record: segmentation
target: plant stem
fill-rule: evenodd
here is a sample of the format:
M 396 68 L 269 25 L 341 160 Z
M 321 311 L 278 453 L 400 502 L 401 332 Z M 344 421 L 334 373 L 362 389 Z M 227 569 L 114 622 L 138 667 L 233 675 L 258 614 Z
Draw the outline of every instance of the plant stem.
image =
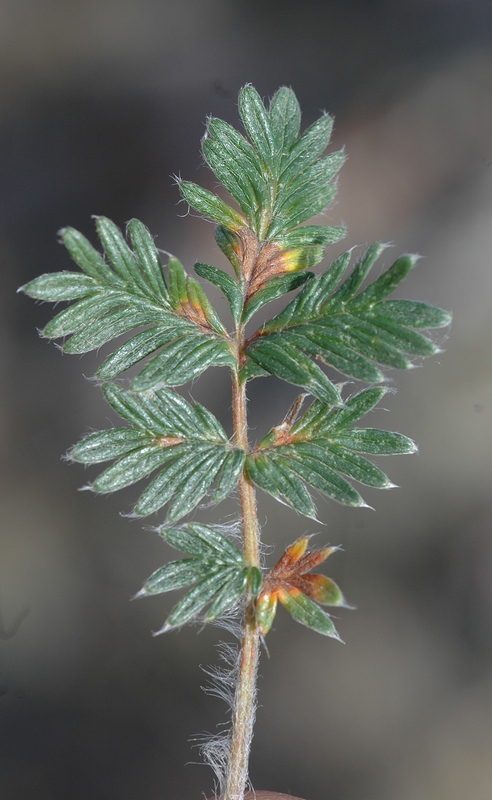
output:
M 231 744 L 226 779 L 224 800 L 243 800 L 248 776 L 248 765 L 256 705 L 256 681 L 259 656 L 259 635 L 255 618 L 254 600 L 248 599 L 245 611 L 243 634 L 232 720 Z M 242 519 L 244 556 L 250 566 L 259 566 L 259 530 L 257 516 L 256 497 L 254 485 L 244 473 L 239 484 Z M 235 373 L 233 379 L 233 412 L 235 444 L 248 452 L 246 383 Z M 243 328 L 239 327 L 237 333 L 238 352 L 239 354 L 244 336 Z

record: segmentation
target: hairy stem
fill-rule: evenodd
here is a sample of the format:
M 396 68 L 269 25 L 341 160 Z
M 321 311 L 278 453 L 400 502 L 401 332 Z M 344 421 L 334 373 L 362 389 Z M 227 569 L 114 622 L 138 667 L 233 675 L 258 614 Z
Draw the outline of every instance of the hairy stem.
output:
M 245 610 L 244 625 L 232 722 L 231 745 L 226 780 L 224 800 L 243 800 L 247 782 L 249 754 L 252 737 L 256 703 L 256 682 L 259 652 L 259 634 L 256 623 L 254 609 L 254 601 L 249 599 Z M 242 518 L 244 554 L 248 564 L 259 567 L 259 531 L 257 517 L 256 498 L 254 485 L 244 473 L 239 483 Z M 233 412 L 235 445 L 248 451 L 247 420 L 247 405 L 245 384 L 236 372 L 233 379 Z M 243 330 L 238 328 L 237 339 L 239 354 L 243 336 Z

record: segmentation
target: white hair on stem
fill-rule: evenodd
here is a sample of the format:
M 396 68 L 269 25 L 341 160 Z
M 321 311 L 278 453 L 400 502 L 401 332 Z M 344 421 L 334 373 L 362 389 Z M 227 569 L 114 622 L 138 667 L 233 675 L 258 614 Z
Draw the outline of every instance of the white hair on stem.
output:
M 228 718 L 226 722 L 220 724 L 223 730 L 213 733 L 206 733 L 192 737 L 199 748 L 202 758 L 212 769 L 215 775 L 214 792 L 217 798 L 223 798 L 231 747 L 232 728 L 231 719 L 233 715 L 236 699 L 236 690 L 240 658 L 239 642 L 242 635 L 242 620 L 244 612 L 243 604 L 240 604 L 212 623 L 216 626 L 232 633 L 237 642 L 229 642 L 221 641 L 217 646 L 220 661 L 218 665 L 201 667 L 210 680 L 202 689 L 207 695 L 219 698 L 225 702 L 228 707 Z M 256 706 L 255 706 L 250 724 L 251 730 L 251 739 Z M 252 788 L 248 778 L 248 788 Z

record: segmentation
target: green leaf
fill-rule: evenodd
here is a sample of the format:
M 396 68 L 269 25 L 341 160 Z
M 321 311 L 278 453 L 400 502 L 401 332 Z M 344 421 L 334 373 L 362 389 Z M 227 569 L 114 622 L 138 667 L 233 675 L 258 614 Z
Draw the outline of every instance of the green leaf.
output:
M 311 125 L 293 145 L 288 154 L 286 154 L 282 160 L 282 167 L 280 175 L 280 179 L 283 184 L 287 185 L 306 168 L 310 166 L 325 150 L 329 143 L 333 126 L 333 118 L 328 115 L 323 115 Z
M 373 488 L 386 489 L 394 486 L 384 472 L 358 453 L 385 455 L 415 452 L 416 448 L 413 442 L 401 434 L 375 429 L 362 429 L 350 427 L 374 407 L 388 390 L 378 387 L 363 390 L 347 400 L 343 406 L 338 407 L 315 400 L 300 418 L 296 419 L 304 396 L 298 399 L 283 421 L 269 432 L 258 444 L 255 450 L 247 459 L 247 468 L 250 479 L 259 486 L 277 498 L 281 497 L 302 513 L 306 513 L 303 501 L 284 489 L 286 479 L 301 481 L 340 503 L 356 507 L 366 505 L 362 497 L 346 479 L 346 477 Z M 314 507 L 309 509 L 307 516 L 314 516 Z M 283 485 L 277 474 L 279 469 L 282 473 Z
M 353 305 L 354 308 L 365 307 L 369 305 L 382 300 L 388 295 L 405 279 L 409 272 L 413 269 L 419 258 L 418 256 L 408 255 L 403 255 L 396 260 L 391 267 L 361 293 Z
M 337 309 L 341 304 L 349 302 L 360 288 L 375 262 L 385 249 L 384 245 L 380 243 L 372 243 L 361 256 L 357 262 L 352 272 L 336 292 L 329 298 L 325 297 L 321 307 L 326 314 L 331 309 Z
M 137 288 L 145 295 L 154 296 L 154 294 L 147 282 L 132 252 L 126 243 L 124 238 L 118 227 L 110 220 L 104 217 L 96 217 L 96 228 L 100 239 L 111 265 L 127 285 L 132 285 Z
M 202 455 L 196 454 L 193 466 L 186 476 L 186 479 L 182 479 L 169 506 L 167 518 L 171 523 L 180 519 L 192 511 L 210 490 L 225 461 L 227 455 L 222 446 L 210 449 Z
M 177 309 L 181 307 L 181 305 L 187 301 L 188 297 L 186 278 L 187 276 L 184 268 L 180 261 L 174 257 L 169 258 L 169 293 L 170 299 L 173 309 Z
M 214 571 L 210 576 L 203 579 L 185 595 L 176 605 L 172 610 L 166 622 L 164 630 L 183 625 L 198 615 L 204 608 L 231 578 L 231 568 Z
M 263 582 L 263 578 L 260 570 L 256 567 L 250 567 L 250 592 L 253 597 L 257 597 L 262 587 Z
M 292 458 L 295 450 L 288 454 L 292 457 L 289 463 L 290 469 L 307 483 L 343 505 L 354 507 L 360 507 L 366 505 L 360 495 L 351 485 L 334 470 L 318 459 L 309 456 L 305 454 L 296 454 L 296 458 Z M 275 460 L 281 457 L 282 453 L 274 455 Z M 340 465 L 338 469 L 342 470 Z
M 106 431 L 91 434 L 71 450 L 70 457 L 76 461 L 87 464 L 98 463 L 117 458 L 136 449 L 151 445 L 153 441 L 152 435 L 139 430 L 128 428 L 117 428 Z
M 302 190 L 298 195 L 292 195 L 290 199 L 291 205 L 278 211 L 268 229 L 268 237 L 272 238 L 277 236 L 284 230 L 298 226 L 310 218 L 319 214 L 328 206 L 332 203 L 337 191 L 337 186 L 331 183 L 321 187 L 314 185 Z
M 241 279 L 241 263 L 239 257 L 242 248 L 236 235 L 223 226 L 220 225 L 215 228 L 215 240 L 221 250 L 232 265 L 237 276 Z
M 248 84 L 241 91 L 239 97 L 239 110 L 249 141 L 231 126 L 221 120 L 212 118 L 208 122 L 202 147 L 204 159 L 244 212 L 244 218 L 213 193 L 187 182 L 181 184 L 182 196 L 194 207 L 218 223 L 221 228 L 234 232 L 247 225 L 261 243 L 289 234 L 291 229 L 324 210 L 331 202 L 336 192 L 336 186 L 333 181 L 345 158 L 343 151 L 322 156 L 331 136 L 332 120 L 325 114 L 299 137 L 301 116 L 298 102 L 293 91 L 285 86 L 279 89 L 270 102 L 268 112 L 257 91 Z M 323 244 L 318 241 L 316 250 L 303 252 L 299 257 L 299 269 L 319 263 L 329 239 L 336 241 L 343 233 L 342 229 L 333 228 Z M 234 241 L 218 231 L 218 242 L 239 275 L 240 270 Z M 313 241 L 305 246 L 313 247 Z
M 267 281 L 264 286 L 260 289 L 249 299 L 245 305 L 241 323 L 246 324 L 256 311 L 264 305 L 291 291 L 296 289 L 315 276 L 311 273 L 299 273 L 289 274 L 279 277 L 275 277 Z
M 234 165 L 240 170 L 242 182 L 246 182 L 248 186 L 248 191 L 253 193 L 257 207 L 267 205 L 269 198 L 269 187 L 262 162 L 254 148 L 239 132 L 222 120 L 211 118 L 208 123 L 206 143 L 211 139 L 220 149 L 222 161 Z M 213 165 L 208 162 L 213 170 Z M 221 178 L 216 171 L 217 177 Z
M 269 335 L 253 341 L 246 349 L 247 354 L 264 370 L 279 377 L 288 382 L 305 387 L 315 396 L 328 403 L 335 404 L 341 401 L 338 389 L 333 385 L 318 366 L 280 335 Z
M 286 87 L 281 87 L 275 94 L 270 102 L 269 111 L 269 118 L 271 130 L 273 136 L 277 162 L 281 162 L 282 158 L 288 153 L 298 136 L 301 122 L 301 114 L 300 107 L 294 92 L 290 89 Z
M 194 558 L 190 558 L 177 561 L 171 562 L 155 571 L 147 580 L 144 585 L 144 593 L 148 595 L 159 594 L 178 589 L 197 582 L 215 572 L 216 569 L 212 563 L 202 560 Z
M 103 295 L 100 293 L 88 296 L 56 315 L 43 331 L 43 335 L 49 338 L 57 338 L 71 334 L 92 325 L 101 317 L 121 306 L 123 299 L 120 292 L 109 291 Z
M 333 470 L 337 471 L 361 483 L 375 488 L 384 489 L 392 487 L 391 483 L 383 472 L 370 462 L 337 443 L 332 443 L 326 446 L 311 442 L 300 442 L 295 445 L 295 458 L 302 463 L 305 457 L 316 459 L 325 467 L 330 468 L 331 475 Z
M 98 493 L 109 493 L 129 486 L 147 476 L 171 457 L 169 451 L 157 445 L 150 445 L 131 452 L 122 457 L 98 476 L 91 487 Z
M 366 429 L 352 429 L 341 435 L 337 438 L 338 443 L 343 446 L 357 452 L 375 455 L 384 455 L 411 454 L 416 452 L 417 448 L 414 442 L 403 434 L 375 429 L 368 428 Z
M 254 187 L 242 170 L 241 163 L 231 158 L 227 158 L 222 143 L 217 142 L 210 138 L 206 138 L 203 142 L 202 147 L 204 156 L 208 164 L 225 187 L 234 198 L 246 216 L 251 219 L 255 219 L 258 209 L 258 203 Z
M 245 565 L 244 559 L 242 554 L 226 536 L 210 526 L 194 522 L 179 528 L 173 528 L 165 527 L 160 530 L 160 535 L 171 545 L 175 548 L 199 557 L 219 561 L 232 566 Z
M 402 369 L 412 366 L 409 356 L 424 357 L 435 354 L 439 350 L 430 339 L 414 330 L 418 328 L 442 326 L 449 323 L 450 315 L 440 309 L 410 301 L 388 301 L 384 299 L 405 277 L 417 262 L 415 256 L 402 256 L 385 272 L 364 290 L 360 290 L 371 268 L 384 249 L 384 245 L 372 244 L 361 256 L 350 275 L 337 287 L 344 274 L 350 258 L 350 253 L 345 253 L 338 257 L 324 273 L 308 282 L 282 312 L 264 325 L 245 347 L 245 353 L 266 371 L 292 383 L 303 386 L 322 401 L 333 402 L 312 388 L 308 379 L 301 377 L 301 369 L 287 369 L 285 353 L 289 353 L 289 366 L 294 362 L 305 365 L 305 359 L 309 356 L 320 360 L 347 376 L 368 382 L 380 382 L 385 378 L 380 366 L 389 366 Z
M 286 609 L 296 621 L 324 635 L 341 640 L 329 615 L 325 612 L 314 602 L 301 592 L 297 592 L 293 594 L 283 591 L 279 595 L 279 599 Z
M 313 211 L 307 215 L 306 219 L 318 213 L 319 202 L 321 202 L 321 210 L 326 204 L 323 192 L 329 188 L 334 193 L 336 189 L 334 185 L 330 183 L 339 171 L 345 160 L 344 152 L 338 151 L 318 160 L 300 173 L 282 192 L 279 196 L 273 210 L 274 216 L 289 218 L 290 214 L 298 214 L 298 209 L 307 207 L 311 200 Z M 319 195 L 320 201 L 315 200 Z
M 101 318 L 95 319 L 92 325 L 87 325 L 80 331 L 74 334 L 64 345 L 64 352 L 71 354 L 82 354 L 98 348 L 104 344 L 134 329 L 135 327 L 161 323 L 162 313 L 156 309 L 140 308 L 124 308 L 115 310 Z
M 293 424 L 291 431 L 293 438 L 312 439 L 316 437 L 328 437 L 331 433 L 346 429 L 375 407 L 386 394 L 388 390 L 382 387 L 373 387 L 359 392 L 347 400 L 342 407 L 329 409 L 325 404 L 318 400 L 314 401 L 300 419 Z
M 169 502 L 167 521 L 173 522 L 190 513 L 207 494 L 213 503 L 220 502 L 233 490 L 240 476 L 244 460 L 244 451 L 231 448 L 221 423 L 200 404 L 192 405 L 174 391 L 167 389 L 136 395 L 114 384 L 106 384 L 103 388 L 106 398 L 115 411 L 133 427 L 118 428 L 89 435 L 73 448 L 71 457 L 75 460 L 90 464 L 116 459 L 114 463 L 101 473 L 91 486 L 97 492 L 107 493 L 126 487 L 156 473 L 137 501 L 134 512 L 138 516 L 145 516 L 155 512 Z
M 172 389 L 160 389 L 155 392 L 137 395 L 127 391 L 116 384 L 108 383 L 103 386 L 103 392 L 107 401 L 121 417 L 136 427 L 153 433 L 157 436 L 170 435 L 204 439 L 211 442 L 216 442 L 218 438 L 217 430 L 223 429 L 218 420 L 212 434 L 209 423 L 204 424 L 202 413 L 197 412 L 196 404 L 192 405 Z M 224 437 L 221 441 L 226 444 L 227 438 L 224 431 Z
M 181 385 L 195 378 L 211 366 L 224 366 L 235 367 L 234 355 L 228 342 L 222 338 L 199 334 L 190 334 L 176 339 L 172 343 L 150 360 L 147 365 L 132 382 L 132 387 L 136 392 L 146 391 L 157 386 L 176 386 Z
M 196 523 L 190 523 L 185 526 L 177 528 L 163 527 L 160 532 L 164 539 L 175 548 L 191 554 L 192 558 L 175 561 L 158 570 L 149 578 L 139 596 L 164 592 L 191 584 L 197 584 L 179 602 L 174 608 L 161 632 L 182 624 L 198 616 L 210 601 L 211 605 L 205 617 L 206 622 L 216 619 L 232 607 L 246 590 L 249 584 L 255 589 L 260 589 L 262 578 L 258 569 L 249 567 L 245 562 L 243 555 L 226 536 L 209 526 Z
M 323 302 L 336 286 L 345 272 L 350 259 L 350 251 L 340 255 L 326 271 L 303 287 L 302 291 L 275 317 L 262 327 L 261 333 L 269 333 L 283 330 L 291 324 L 308 321 L 319 315 L 320 309 Z
M 297 228 L 282 235 L 282 237 L 274 241 L 286 250 L 295 247 L 320 245 L 325 247 L 342 239 L 346 233 L 346 229 L 338 226 L 329 227 L 329 226 L 310 225 Z
M 41 300 L 55 302 L 77 299 L 88 295 L 97 291 L 97 285 L 93 278 L 87 275 L 83 275 L 75 272 L 64 271 L 56 273 L 45 274 L 31 281 L 21 288 L 30 297 Z
M 108 267 L 103 258 L 93 247 L 87 239 L 81 233 L 70 227 L 59 231 L 62 241 L 76 264 L 88 275 L 101 285 L 114 288 L 124 288 L 124 282 Z
M 209 446 L 187 444 L 189 445 L 179 445 L 169 452 L 167 466 L 158 473 L 142 493 L 135 507 L 134 512 L 137 516 L 147 516 L 157 511 L 172 499 L 186 484 L 189 474 L 193 472 L 197 458 L 205 454 L 209 456 L 216 449 Z
M 215 490 L 212 498 L 212 502 L 217 503 L 229 496 L 237 484 L 241 476 L 244 467 L 245 457 L 244 451 L 237 449 L 230 452 L 227 456 L 222 466 L 221 471 L 217 479 Z
M 246 466 L 249 477 L 258 486 L 276 498 L 292 506 L 301 513 L 311 517 L 315 516 L 316 509 L 310 496 L 300 480 L 284 462 L 279 465 L 277 459 L 271 457 L 269 453 L 262 453 L 257 455 L 247 455 L 246 460 Z
M 234 321 L 236 324 L 240 321 L 243 299 L 241 289 L 237 282 L 225 272 L 212 266 L 201 263 L 196 263 L 194 267 L 199 276 L 209 281 L 220 288 L 226 297 L 229 303 Z
M 57 314 L 45 328 L 43 334 L 49 338 L 70 337 L 63 346 L 64 351 L 71 354 L 88 352 L 131 332 L 135 334 L 106 358 L 96 375 L 103 379 L 112 378 L 159 351 L 160 359 L 151 361 L 144 376 L 140 381 L 141 390 L 153 387 L 159 382 L 178 385 L 194 378 L 210 366 L 235 366 L 235 359 L 224 327 L 199 283 L 187 275 L 179 260 L 170 257 L 170 291 L 166 285 L 158 252 L 150 234 L 141 222 L 133 220 L 129 223 L 128 232 L 134 251 L 130 249 L 118 227 L 105 217 L 97 217 L 96 225 L 109 265 L 82 234 L 70 228 L 61 230 L 62 239 L 73 258 L 86 274 L 65 272 L 42 276 L 23 287 L 25 291 L 40 299 L 77 301 Z M 144 327 L 144 331 L 134 332 L 138 327 Z
M 239 110 L 243 124 L 250 139 L 266 167 L 273 171 L 274 167 L 275 139 L 270 126 L 269 116 L 257 91 L 252 86 L 247 85 L 240 91 L 239 98 Z
M 211 192 L 191 182 L 185 181 L 181 181 L 179 185 L 180 192 L 185 200 L 194 208 L 217 223 L 233 231 L 237 230 L 245 226 L 246 222 L 244 218 L 236 211 L 217 196 Z
M 168 298 L 168 290 L 164 278 L 162 265 L 157 248 L 155 246 L 153 238 L 147 228 L 138 219 L 132 219 L 128 225 L 128 231 L 136 256 L 148 285 L 156 297 Z
M 204 435 L 213 439 L 224 442 L 227 441 L 227 435 L 221 423 L 209 410 L 199 403 L 194 403 L 194 411 L 196 415 L 200 420 L 202 424 L 201 429 Z
M 187 278 L 187 285 L 188 301 L 193 309 L 203 315 L 210 328 L 220 334 L 226 334 L 226 331 L 218 315 L 209 300 L 204 290 L 198 282 L 189 275 Z
M 250 572 L 249 567 L 244 567 L 240 570 L 232 571 L 230 576 L 216 595 L 206 614 L 205 621 L 209 622 L 219 617 L 234 606 L 245 592 Z
M 265 377 L 272 373 L 262 368 L 259 364 L 252 360 L 248 360 L 245 364 L 240 370 L 239 375 L 241 381 L 245 382 L 251 379 L 259 377 Z
M 401 300 L 394 300 L 381 302 L 379 307 L 382 311 L 382 316 L 409 327 L 427 329 L 444 327 L 450 324 L 452 318 L 450 313 L 442 309 L 421 302 Z
M 189 323 L 178 318 L 173 325 L 156 325 L 135 335 L 126 341 L 111 354 L 105 360 L 96 373 L 98 378 L 105 380 L 113 378 L 120 374 L 171 342 L 175 340 L 179 333 L 183 335 L 189 335 L 190 331 Z

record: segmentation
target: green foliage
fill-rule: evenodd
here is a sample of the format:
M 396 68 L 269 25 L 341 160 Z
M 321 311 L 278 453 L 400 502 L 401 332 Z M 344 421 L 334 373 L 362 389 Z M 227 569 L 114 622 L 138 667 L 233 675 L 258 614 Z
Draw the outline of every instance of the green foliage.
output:
M 250 584 L 254 584 L 255 594 L 259 591 L 261 584 L 261 576 L 257 568 L 248 566 L 241 552 L 224 536 L 210 526 L 195 523 L 191 523 L 182 528 L 165 528 L 160 532 L 164 539 L 175 548 L 190 554 L 191 558 L 171 562 L 154 572 L 145 583 L 143 588 L 137 596 L 144 596 L 163 593 L 189 586 L 194 586 L 181 599 L 173 609 L 160 633 L 182 625 L 199 616 L 205 607 L 210 604 L 205 617 L 205 622 L 210 622 L 231 609 L 239 600 Z
M 338 390 L 324 377 L 308 356 L 318 359 L 350 377 L 367 382 L 380 382 L 385 378 L 379 366 L 387 366 L 405 369 L 411 366 L 410 356 L 424 357 L 438 353 L 438 348 L 431 340 L 415 330 L 422 328 L 439 328 L 449 324 L 450 316 L 447 312 L 425 304 L 402 300 L 389 301 L 385 299 L 403 280 L 416 263 L 416 256 L 403 256 L 396 260 L 390 268 L 360 293 L 359 288 L 385 246 L 375 243 L 366 250 L 347 279 L 338 286 L 350 260 L 350 252 L 344 253 L 320 276 L 310 280 L 282 312 L 264 325 L 250 340 L 246 348 L 246 354 L 263 369 L 285 380 L 303 387 L 324 402 L 340 402 L 336 394 Z
M 290 545 L 272 570 L 266 575 L 256 602 L 256 619 L 262 636 L 266 635 L 270 629 L 276 613 L 277 601 L 281 603 L 296 621 L 324 635 L 339 639 L 335 626 L 329 615 L 319 605 L 337 606 L 350 608 L 337 584 L 331 579 L 321 574 L 312 574 L 311 570 L 321 564 L 338 548 L 326 547 L 316 551 L 308 551 L 309 536 L 303 536 Z
M 301 246 L 306 252 L 306 265 L 314 266 L 322 258 L 325 246 L 343 236 L 345 229 L 315 226 L 303 229 L 302 239 L 289 240 L 284 234 L 325 209 L 336 195 L 335 178 L 344 161 L 343 151 L 321 156 L 329 144 L 333 123 L 331 116 L 324 115 L 299 137 L 301 115 L 298 102 L 293 91 L 283 86 L 274 96 L 267 111 L 256 89 L 247 85 L 240 93 L 239 110 L 249 141 L 225 121 L 213 118 L 209 120 L 203 144 L 203 154 L 207 163 L 241 208 L 244 218 L 215 195 L 189 182 L 180 183 L 181 193 L 189 204 L 228 230 L 234 232 L 247 225 L 261 241 L 277 241 L 283 250 Z
M 53 301 L 78 299 L 76 303 L 56 315 L 42 332 L 49 338 L 69 337 L 63 346 L 64 352 L 75 354 L 88 352 L 144 325 L 146 330 L 135 333 L 106 358 L 96 376 L 104 380 L 116 377 L 148 356 L 153 356 L 131 385 L 136 392 L 163 385 L 176 386 L 195 378 L 211 365 L 235 367 L 235 359 L 225 330 L 199 283 L 187 274 L 178 260 L 171 257 L 169 264 L 169 289 L 166 284 L 158 251 L 147 229 L 136 219 L 129 223 L 128 230 L 133 252 L 128 246 L 118 228 L 104 217 L 98 217 L 96 226 L 109 266 L 83 235 L 71 228 L 61 230 L 60 235 L 72 258 L 85 274 L 63 272 L 43 276 L 28 283 L 23 290 L 33 298 Z
M 316 510 L 305 483 L 343 504 L 351 506 L 366 505 L 359 493 L 342 475 L 368 486 L 381 489 L 390 489 L 393 485 L 381 470 L 359 454 L 386 455 L 412 453 L 416 450 L 414 443 L 402 434 L 375 429 L 350 427 L 375 406 L 386 392 L 383 388 L 365 389 L 349 399 L 343 407 L 337 407 L 315 400 L 297 423 L 283 423 L 271 431 L 246 458 L 246 467 L 250 478 L 260 487 L 305 515 L 313 517 Z M 301 406 L 297 400 L 296 410 Z
M 259 567 L 215 528 L 191 522 L 180 528 L 169 527 L 193 512 L 203 500 L 217 504 L 241 484 L 241 497 L 255 485 L 311 518 L 316 512 L 310 488 L 351 507 L 365 504 L 352 482 L 376 488 L 391 488 L 389 478 L 366 457 L 415 452 L 415 444 L 401 434 L 354 425 L 381 400 L 386 390 L 376 387 L 388 367 L 409 368 L 414 358 L 435 355 L 438 347 L 420 331 L 447 326 L 451 315 L 425 303 L 387 298 L 416 264 L 416 257 L 403 255 L 368 286 L 365 279 L 385 246 L 371 244 L 347 276 L 351 252 L 344 253 L 319 275 L 306 271 L 320 263 L 328 246 L 345 236 L 343 227 L 303 223 L 324 210 L 335 197 L 337 174 L 345 159 L 342 151 L 326 153 L 334 121 L 325 113 L 301 134 L 301 113 L 293 91 L 283 86 L 266 106 L 254 88 L 247 85 L 239 95 L 239 109 L 246 136 L 221 119 L 209 119 L 203 143 L 203 158 L 238 206 L 187 180 L 178 183 L 184 201 L 216 223 L 215 241 L 234 268 L 234 277 L 214 266 L 195 263 L 195 273 L 221 290 L 229 302 L 234 330 L 229 333 L 197 280 L 172 256 L 164 267 L 152 236 L 141 222 L 132 219 L 127 228 L 128 242 L 113 222 L 98 216 L 96 226 L 103 252 L 99 253 L 82 234 L 71 228 L 61 230 L 61 239 L 79 270 L 42 275 L 22 288 L 36 300 L 69 303 L 44 328 L 46 338 L 64 338 L 63 351 L 77 355 L 106 346 L 105 357 L 97 372 L 107 402 L 127 424 L 90 435 L 72 449 L 71 459 L 89 465 L 112 461 L 90 486 L 104 494 L 150 478 L 134 507 L 135 516 L 148 516 L 167 506 L 163 539 L 190 556 L 167 564 L 149 578 L 140 594 L 151 595 L 191 586 L 171 612 L 163 631 L 197 618 L 213 620 L 243 600 L 256 598 L 258 628 L 265 634 L 272 623 L 278 598 L 296 620 L 326 635 L 338 637 L 331 619 L 318 604 L 345 605 L 339 588 L 327 577 L 306 574 L 316 555 L 299 556 L 308 539 L 298 540 L 263 581 Z M 190 403 L 173 389 L 195 379 L 211 366 L 229 366 L 237 396 L 253 377 L 274 375 L 305 390 L 314 399 L 302 416 L 297 418 L 306 394 L 299 398 L 284 420 L 254 447 L 244 443 L 236 402 L 234 438 L 230 442 L 219 420 L 199 403 Z M 289 292 L 298 292 L 283 310 L 245 338 L 245 326 L 262 307 Z M 345 400 L 320 363 L 357 381 L 373 384 Z M 129 390 L 111 381 L 134 368 Z
M 137 502 L 134 511 L 136 516 L 144 516 L 154 513 L 168 503 L 167 521 L 174 522 L 191 512 L 207 494 L 212 502 L 217 503 L 227 497 L 236 485 L 243 468 L 245 455 L 243 451 L 232 447 L 219 421 L 206 409 L 197 403 L 193 406 L 172 390 L 164 388 L 138 395 L 124 390 L 115 384 L 108 383 L 103 388 L 106 399 L 116 412 L 133 427 L 111 429 L 103 432 L 91 434 L 74 447 L 70 454 L 73 460 L 88 464 L 118 459 L 97 477 L 91 486 L 97 493 L 107 493 L 126 487 L 158 471 Z

